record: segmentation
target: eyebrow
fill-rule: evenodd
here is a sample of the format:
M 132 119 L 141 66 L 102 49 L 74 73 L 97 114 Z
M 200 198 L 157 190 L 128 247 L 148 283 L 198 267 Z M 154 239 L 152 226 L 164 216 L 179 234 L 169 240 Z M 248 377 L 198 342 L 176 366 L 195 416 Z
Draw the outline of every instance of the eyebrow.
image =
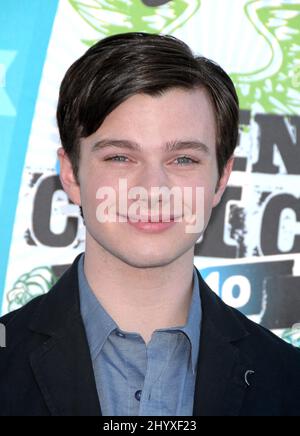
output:
M 210 151 L 209 147 L 202 142 L 197 140 L 191 139 L 193 140 L 181 140 L 169 141 L 164 145 L 163 150 L 167 152 L 179 151 L 180 150 L 187 149 L 199 151 L 204 154 L 209 155 Z M 141 145 L 133 141 L 116 139 L 112 139 L 106 138 L 98 141 L 92 146 L 92 151 L 102 150 L 108 147 L 125 148 L 134 151 L 142 151 Z

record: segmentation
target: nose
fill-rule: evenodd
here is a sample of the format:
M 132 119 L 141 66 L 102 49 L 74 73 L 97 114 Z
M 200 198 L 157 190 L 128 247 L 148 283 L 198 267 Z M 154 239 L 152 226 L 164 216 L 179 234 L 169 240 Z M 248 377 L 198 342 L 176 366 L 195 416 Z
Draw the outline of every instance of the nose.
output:
M 159 202 L 162 202 L 162 194 L 158 192 L 159 188 L 166 187 L 171 189 L 170 182 L 169 178 L 165 170 L 161 164 L 157 163 L 152 163 L 145 166 L 136 181 L 136 186 L 139 186 L 143 188 L 147 194 L 146 198 L 140 198 L 141 201 L 145 201 L 148 200 L 148 208 L 151 209 L 151 203 L 152 207 Z M 152 188 L 156 188 L 155 190 Z

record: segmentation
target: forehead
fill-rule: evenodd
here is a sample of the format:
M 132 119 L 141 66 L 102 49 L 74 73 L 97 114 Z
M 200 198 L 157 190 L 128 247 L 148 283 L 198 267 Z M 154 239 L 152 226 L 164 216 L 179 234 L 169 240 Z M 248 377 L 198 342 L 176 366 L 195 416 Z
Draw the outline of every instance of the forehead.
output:
M 173 88 L 164 92 L 164 94 L 157 96 L 152 96 L 145 94 L 137 94 L 130 97 L 111 112 L 106 118 L 98 130 L 92 136 L 93 140 L 105 137 L 126 138 L 141 144 L 159 148 L 162 143 L 167 143 L 171 138 L 175 138 L 179 139 L 189 137 L 196 138 L 211 147 L 215 144 L 216 137 L 215 114 L 211 100 L 206 90 L 202 88 L 189 90 Z

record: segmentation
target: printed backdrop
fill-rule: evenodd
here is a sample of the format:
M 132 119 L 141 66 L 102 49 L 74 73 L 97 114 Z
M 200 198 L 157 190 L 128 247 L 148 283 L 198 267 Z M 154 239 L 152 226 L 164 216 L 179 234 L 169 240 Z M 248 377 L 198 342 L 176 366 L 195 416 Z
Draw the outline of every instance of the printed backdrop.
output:
M 290 342 L 300 346 L 300 92 L 300 0 L 32 0 L 11 0 L 0 5 L 0 121 L 1 143 L 0 174 L 0 298 L 3 313 L 17 309 L 36 296 L 45 293 L 80 252 L 84 251 L 84 227 L 77 208 L 69 202 L 60 185 L 56 153 L 59 143 L 55 114 L 59 85 L 67 68 L 95 42 L 108 35 L 130 31 L 144 31 L 174 35 L 188 43 L 193 50 L 218 62 L 229 72 L 237 87 L 241 104 L 241 120 L 239 144 L 235 168 L 222 203 L 214 212 L 211 223 L 202 241 L 196 243 L 195 264 L 211 287 L 226 302 Z

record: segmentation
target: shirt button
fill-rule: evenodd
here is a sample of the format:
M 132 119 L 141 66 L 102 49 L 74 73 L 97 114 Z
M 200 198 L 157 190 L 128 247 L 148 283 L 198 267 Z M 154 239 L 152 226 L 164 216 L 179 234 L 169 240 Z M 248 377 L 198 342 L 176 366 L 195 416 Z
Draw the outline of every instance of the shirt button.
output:
M 139 401 L 140 401 L 142 392 L 143 391 L 140 390 L 136 391 L 135 396 L 135 398 Z
M 127 337 L 122 333 L 120 331 L 116 331 L 116 334 L 118 337 L 125 338 Z

